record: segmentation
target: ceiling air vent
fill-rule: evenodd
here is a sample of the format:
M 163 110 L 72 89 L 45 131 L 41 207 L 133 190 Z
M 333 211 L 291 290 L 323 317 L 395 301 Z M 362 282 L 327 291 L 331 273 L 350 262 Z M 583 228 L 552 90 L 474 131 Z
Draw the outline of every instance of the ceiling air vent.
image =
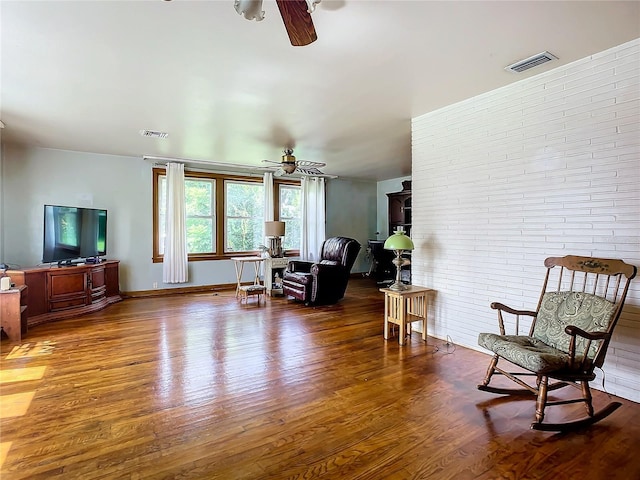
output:
M 165 132 L 156 131 L 148 130 L 140 130 L 140 134 L 144 137 L 158 138 L 162 138 L 163 139 L 168 138 L 169 134 Z
M 542 64 L 558 58 L 552 54 L 546 51 L 535 55 L 507 66 L 505 70 L 517 73 L 520 73 L 524 71 Z

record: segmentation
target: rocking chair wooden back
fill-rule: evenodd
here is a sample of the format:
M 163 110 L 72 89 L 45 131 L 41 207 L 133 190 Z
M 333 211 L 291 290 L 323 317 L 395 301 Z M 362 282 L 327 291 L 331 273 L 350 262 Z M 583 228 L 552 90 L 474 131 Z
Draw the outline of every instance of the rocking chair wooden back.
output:
M 587 426 L 605 418 L 622 405 L 618 402 L 612 402 L 598 412 L 594 412 L 589 384 L 595 377 L 594 369 L 603 365 L 612 334 L 620 316 L 631 280 L 636 276 L 637 268 L 621 260 L 574 256 L 547 258 L 544 263 L 547 269 L 536 311 L 514 309 L 500 303 L 492 303 L 491 308 L 498 311 L 499 333 L 480 333 L 478 344 L 494 353 L 484 380 L 477 388 L 481 390 L 502 394 L 537 396 L 535 420 L 531 425 L 532 430 L 563 431 Z M 584 401 L 588 415 L 583 419 L 561 423 L 543 423 L 546 406 L 569 404 Z M 547 392 L 571 385 L 582 391 L 582 397 L 566 400 L 548 401 Z M 500 374 L 517 383 L 521 388 L 502 388 L 489 385 L 494 374 Z M 497 366 L 500 358 L 520 367 L 525 371 L 509 372 Z M 536 376 L 535 386 L 522 380 L 522 376 Z M 530 324 L 528 335 L 520 334 L 519 329 Z M 513 328 L 515 334 L 507 335 L 507 327 Z

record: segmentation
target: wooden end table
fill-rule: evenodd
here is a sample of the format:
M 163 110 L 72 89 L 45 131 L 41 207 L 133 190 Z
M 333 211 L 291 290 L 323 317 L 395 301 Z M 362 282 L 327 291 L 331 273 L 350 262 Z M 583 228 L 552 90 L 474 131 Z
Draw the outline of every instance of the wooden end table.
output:
M 394 324 L 399 326 L 399 336 L 398 340 L 400 345 L 404 345 L 407 332 L 411 333 L 411 323 L 419 321 L 422 322 L 422 339 L 426 342 L 427 328 L 428 293 L 433 291 L 432 289 L 408 284 L 407 290 L 399 291 L 392 290 L 388 288 L 382 288 L 379 290 L 385 294 L 384 339 L 390 339 L 390 325 Z

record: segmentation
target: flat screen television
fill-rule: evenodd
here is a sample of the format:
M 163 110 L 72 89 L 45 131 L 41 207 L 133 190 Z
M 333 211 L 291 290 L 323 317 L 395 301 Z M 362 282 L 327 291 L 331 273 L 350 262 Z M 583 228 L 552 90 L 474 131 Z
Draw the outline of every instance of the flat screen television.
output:
M 57 262 L 61 264 L 71 264 L 73 260 L 84 258 L 97 260 L 101 256 L 107 255 L 107 210 L 88 208 L 51 205 L 44 205 L 44 224 L 43 263 Z

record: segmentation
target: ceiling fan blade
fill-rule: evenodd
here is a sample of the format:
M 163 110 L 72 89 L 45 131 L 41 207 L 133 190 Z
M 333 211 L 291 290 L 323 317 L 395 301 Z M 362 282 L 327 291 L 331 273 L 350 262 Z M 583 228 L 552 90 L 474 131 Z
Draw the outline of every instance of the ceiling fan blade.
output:
M 286 29 L 290 39 L 292 46 L 305 46 L 317 40 L 316 32 L 311 18 L 311 14 L 308 11 L 308 5 L 306 0 L 276 0 Z
M 299 167 L 325 167 L 327 163 L 300 160 L 296 162 Z
M 296 171 L 301 174 L 306 175 L 312 176 L 317 175 L 325 175 L 318 168 L 312 167 L 297 167 Z

